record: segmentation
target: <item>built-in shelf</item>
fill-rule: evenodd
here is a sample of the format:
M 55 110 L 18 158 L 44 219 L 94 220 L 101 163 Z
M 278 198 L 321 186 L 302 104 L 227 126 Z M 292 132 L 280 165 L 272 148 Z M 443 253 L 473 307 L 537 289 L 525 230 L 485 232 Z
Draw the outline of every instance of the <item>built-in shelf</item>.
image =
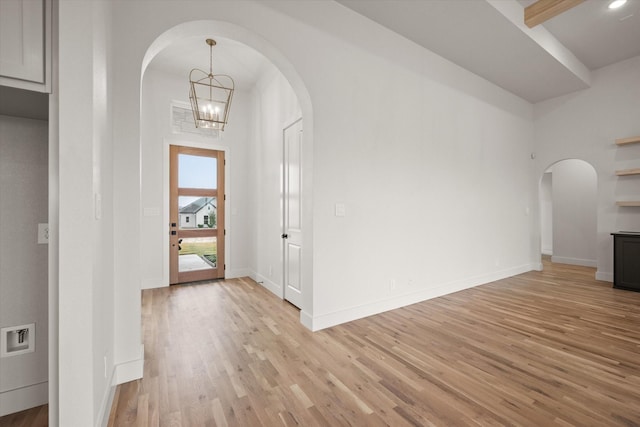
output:
M 640 136 L 635 136 L 626 138 L 616 139 L 615 142 L 618 146 L 640 143 Z M 615 172 L 617 176 L 623 176 L 640 175 L 640 168 L 634 168 L 630 169 L 626 169 L 618 170 Z M 640 207 L 640 200 L 631 200 L 627 201 L 617 201 L 616 205 L 620 207 Z
M 640 201 L 617 201 L 616 204 L 621 207 L 640 207 Z
M 632 169 L 618 170 L 616 171 L 616 175 L 619 176 L 636 175 L 640 175 L 640 168 L 634 168 L 636 169 Z
M 636 136 L 632 137 L 619 139 L 616 139 L 615 143 L 618 145 L 624 145 L 629 144 L 640 143 L 640 136 Z

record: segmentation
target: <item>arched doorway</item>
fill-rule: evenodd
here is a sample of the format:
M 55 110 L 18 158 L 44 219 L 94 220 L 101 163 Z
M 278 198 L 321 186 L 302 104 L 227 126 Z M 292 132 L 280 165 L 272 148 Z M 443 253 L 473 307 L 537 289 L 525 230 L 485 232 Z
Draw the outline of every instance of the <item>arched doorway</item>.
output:
M 227 220 L 226 225 L 226 277 L 250 276 L 281 297 L 283 293 L 283 264 L 280 234 L 282 211 L 281 192 L 282 130 L 301 118 L 305 124 L 303 157 L 311 152 L 312 136 L 309 96 L 300 79 L 276 49 L 266 44 L 245 29 L 214 21 L 196 21 L 181 24 L 165 32 L 150 45 L 144 57 L 141 76 L 141 186 L 143 221 L 141 228 L 142 288 L 168 286 L 169 233 L 168 224 L 168 146 L 176 145 L 225 151 Z M 172 108 L 181 103 L 188 107 L 188 73 L 191 68 L 208 69 L 209 52 L 204 43 L 205 38 L 214 38 L 218 42 L 213 53 L 213 73 L 229 74 L 237 80 L 229 123 L 224 132 L 212 137 L 176 130 L 171 117 Z M 308 247 L 301 264 L 306 286 L 302 308 L 311 307 L 311 247 Z M 304 234 L 310 233 L 311 212 L 305 212 Z M 179 55 L 187 50 L 196 51 L 201 55 Z M 309 188 L 303 188 L 303 197 L 310 194 Z M 307 234 L 304 242 L 311 242 L 311 236 Z M 174 65 L 187 63 L 181 68 Z M 259 70 L 252 74 L 246 70 Z M 302 174 L 311 174 L 309 169 Z
M 541 240 L 540 250 L 542 255 L 550 256 L 551 262 L 596 267 L 597 262 L 597 174 L 594 167 L 586 161 L 575 159 L 565 159 L 552 164 L 545 171 L 540 178 L 539 189 Z

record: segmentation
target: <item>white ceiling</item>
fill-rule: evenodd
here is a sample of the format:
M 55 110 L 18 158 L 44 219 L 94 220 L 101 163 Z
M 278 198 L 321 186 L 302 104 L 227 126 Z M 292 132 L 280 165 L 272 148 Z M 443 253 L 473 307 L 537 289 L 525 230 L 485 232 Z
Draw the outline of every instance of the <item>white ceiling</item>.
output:
M 149 67 L 182 77 L 187 84 L 190 71 L 194 68 L 198 68 L 208 73 L 210 49 L 205 40 L 209 38 L 215 38 L 216 44 L 213 48 L 213 74 L 229 74 L 234 80 L 236 89 L 247 89 L 254 85 L 258 78 L 270 64 L 263 55 L 245 44 L 232 40 L 219 37 L 209 37 L 199 36 L 181 39 L 163 50 L 150 62 Z
M 559 41 L 573 52 L 579 60 L 591 70 L 603 67 L 625 59 L 640 55 L 640 0 L 628 0 L 627 4 L 618 10 L 611 10 L 607 8 L 609 1 L 599 0 L 589 0 L 582 4 L 543 24 Z M 532 0 L 520 0 L 525 6 L 533 2 Z
M 607 0 L 588 0 L 533 29 L 528 29 L 523 23 L 523 9 L 535 0 L 336 0 L 341 4 L 355 11 L 511 92 L 531 102 L 536 102 L 588 87 L 590 71 L 640 54 L 640 0 L 628 0 L 627 4 L 618 10 L 609 10 Z
M 608 0 L 588 0 L 533 29 L 523 25 L 523 8 L 536 0 L 336 0 L 341 4 L 511 92 L 531 102 L 537 102 L 588 87 L 590 80 L 590 71 L 640 54 L 640 0 L 629 0 L 625 6 L 617 10 L 608 10 Z M 217 44 L 213 50 L 213 70 L 215 74 L 230 74 L 240 89 L 252 86 L 269 63 L 262 54 L 243 44 L 229 39 L 216 38 Z M 151 61 L 150 66 L 188 79 L 189 70 L 196 67 L 207 71 L 209 67 L 209 48 L 204 41 L 206 37 L 194 37 L 181 40 L 162 51 Z

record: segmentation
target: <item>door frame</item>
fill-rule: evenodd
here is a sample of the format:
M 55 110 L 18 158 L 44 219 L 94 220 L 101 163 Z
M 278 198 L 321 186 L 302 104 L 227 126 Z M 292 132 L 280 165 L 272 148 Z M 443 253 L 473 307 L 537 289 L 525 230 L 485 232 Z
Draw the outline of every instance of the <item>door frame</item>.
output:
M 225 168 L 224 151 L 220 150 L 196 148 L 177 145 L 170 145 L 170 204 L 169 208 L 170 218 L 170 284 L 179 284 L 204 280 L 225 279 L 225 258 L 224 243 L 226 231 L 225 226 L 225 206 L 226 202 L 224 172 Z M 179 250 L 182 239 L 197 238 L 203 237 L 215 237 L 217 258 L 215 268 L 207 268 L 199 270 L 180 272 Z M 179 170 L 180 158 L 182 154 L 187 155 L 212 159 L 216 159 L 217 164 L 216 171 L 216 188 L 184 188 L 179 186 L 180 175 Z M 178 205 L 178 201 L 181 196 L 194 197 L 210 197 L 215 198 L 216 228 L 205 227 L 201 230 L 197 229 L 182 229 Z
M 232 164 L 232 156 L 230 147 L 221 145 L 219 143 L 203 142 L 188 139 L 188 136 L 169 136 L 163 138 L 163 157 L 162 161 L 163 167 L 163 213 L 162 242 L 163 248 L 162 257 L 163 261 L 162 285 L 167 287 L 170 286 L 170 176 L 170 145 L 177 145 L 192 148 L 197 148 L 211 150 L 223 151 L 226 163 L 224 173 L 225 185 L 226 205 L 225 209 L 230 213 L 231 189 L 230 171 Z M 225 215 L 225 227 L 226 233 L 224 241 L 225 264 L 228 266 L 232 264 L 230 235 L 232 235 L 232 215 Z M 230 277 L 228 274 L 224 277 Z

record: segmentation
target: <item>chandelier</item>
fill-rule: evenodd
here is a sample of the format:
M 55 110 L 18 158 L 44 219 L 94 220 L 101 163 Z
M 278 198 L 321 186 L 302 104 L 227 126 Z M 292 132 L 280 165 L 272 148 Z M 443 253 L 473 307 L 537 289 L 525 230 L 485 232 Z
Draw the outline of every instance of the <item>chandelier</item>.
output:
M 216 43 L 214 39 L 205 39 L 210 48 L 210 66 L 209 73 L 196 68 L 192 69 L 189 75 L 190 85 L 189 96 L 196 128 L 208 128 L 223 131 L 228 119 L 229 110 L 234 90 L 234 81 L 230 76 L 222 74 L 214 75 L 212 69 L 212 50 Z

